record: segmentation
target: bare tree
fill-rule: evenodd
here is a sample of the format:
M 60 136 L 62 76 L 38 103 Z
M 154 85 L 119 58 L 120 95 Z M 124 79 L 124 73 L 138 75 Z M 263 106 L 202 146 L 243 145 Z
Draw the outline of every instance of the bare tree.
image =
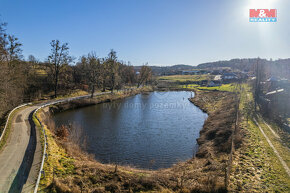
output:
M 51 55 L 48 56 L 48 61 L 52 68 L 51 69 L 53 75 L 54 83 L 54 97 L 57 97 L 57 91 L 59 79 L 59 75 L 61 70 L 64 66 L 69 64 L 72 60 L 72 59 L 69 55 L 69 51 L 68 43 L 61 44 L 59 40 L 52 40 L 50 44 L 51 46 Z
M 21 48 L 22 44 L 19 42 L 18 38 L 12 35 L 8 35 L 8 44 L 7 46 L 9 63 L 11 64 L 11 62 L 18 60 L 20 60 L 22 57 L 21 52 L 22 54 L 22 50 Z
M 24 63 L 20 60 L 22 55 L 21 54 L 22 50 L 21 47 L 22 43 L 19 43 L 18 39 L 13 36 L 6 33 L 6 23 L 0 23 L 0 83 L 1 81 L 0 88 L 0 114 L 10 109 L 14 106 L 22 102 L 24 89 L 26 85 L 26 77 L 27 73 L 24 73 L 26 69 Z
M 120 74 L 122 81 L 122 83 L 125 83 L 131 85 L 135 83 L 136 81 L 136 73 L 133 66 L 128 61 L 128 65 L 121 63 L 120 66 Z
M 88 83 L 91 90 L 91 98 L 92 98 L 95 91 L 95 88 L 99 79 L 100 74 L 101 62 L 99 58 L 97 58 L 96 54 L 92 52 L 93 53 L 88 54 L 88 57 L 84 56 L 81 58 L 82 70 L 84 74 L 84 76 Z
M 107 66 L 108 70 L 109 78 L 109 84 L 111 92 L 113 93 L 113 89 L 114 90 L 118 80 L 119 64 L 117 61 L 117 57 L 116 52 L 112 49 L 108 55 L 108 56 L 105 62 Z
M 101 64 L 100 69 L 100 84 L 102 88 L 102 92 L 105 92 L 106 88 L 106 83 L 108 75 L 108 67 L 107 63 L 103 57 L 102 59 L 100 59 Z
M 31 55 L 29 55 L 27 61 L 31 64 L 39 64 L 40 62 L 35 56 Z
M 138 76 L 138 81 L 137 88 L 138 88 L 144 83 L 149 81 L 150 79 L 151 81 L 152 75 L 152 69 L 148 66 L 147 62 L 146 64 L 142 66 Z
M 2 62 L 7 61 L 7 57 L 8 53 L 6 48 L 8 43 L 7 38 L 8 35 L 6 33 L 6 29 L 7 23 L 0 23 L 0 62 Z

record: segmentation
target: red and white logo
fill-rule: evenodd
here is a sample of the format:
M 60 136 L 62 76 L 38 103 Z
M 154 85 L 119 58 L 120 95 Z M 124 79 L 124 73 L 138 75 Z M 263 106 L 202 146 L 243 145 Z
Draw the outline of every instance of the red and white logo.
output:
M 252 22 L 276 22 L 277 20 L 277 9 L 250 9 L 249 12 L 249 21 Z

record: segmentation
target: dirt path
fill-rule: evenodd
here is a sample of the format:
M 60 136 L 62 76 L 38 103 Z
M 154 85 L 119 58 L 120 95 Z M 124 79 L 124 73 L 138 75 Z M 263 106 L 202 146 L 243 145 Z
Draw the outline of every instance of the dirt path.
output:
M 280 139 L 280 138 L 276 132 L 268 125 L 262 117 L 263 116 L 258 115 L 259 119 L 260 117 L 261 119 L 265 125 L 266 125 L 276 138 Z
M 287 165 L 278 152 L 274 146 L 271 141 L 267 136 L 264 131 L 255 118 L 253 119 L 255 123 L 259 128 L 262 134 L 263 134 L 271 148 L 272 148 L 274 152 L 278 158 L 282 165 L 289 177 L 290 177 L 290 171 Z M 266 126 L 270 127 L 269 125 Z

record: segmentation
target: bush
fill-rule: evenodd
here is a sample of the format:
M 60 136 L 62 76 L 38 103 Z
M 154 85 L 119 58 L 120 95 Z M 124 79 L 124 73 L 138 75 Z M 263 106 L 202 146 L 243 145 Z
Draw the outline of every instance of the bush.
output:
M 67 126 L 63 125 L 61 126 L 57 128 L 56 127 L 55 135 L 60 139 L 65 141 L 67 140 L 69 135 L 70 135 L 68 130 Z

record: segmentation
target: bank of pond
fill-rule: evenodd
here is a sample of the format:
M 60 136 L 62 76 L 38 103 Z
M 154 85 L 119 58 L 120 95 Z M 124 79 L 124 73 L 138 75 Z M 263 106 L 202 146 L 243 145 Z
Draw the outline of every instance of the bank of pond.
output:
M 151 169 L 167 168 L 178 162 L 187 160 L 193 157 L 198 149 L 198 145 L 195 139 L 199 138 L 199 133 L 203 126 L 204 122 L 207 118 L 206 114 L 187 99 L 193 97 L 194 93 L 186 91 L 170 91 L 162 92 L 156 91 L 137 95 L 114 101 L 75 109 L 68 110 L 54 114 L 53 118 L 57 126 L 72 124 L 78 125 L 83 129 L 83 133 L 87 143 L 87 152 L 95 156 L 95 159 L 103 163 L 112 163 L 122 165 L 130 165 L 138 168 Z

